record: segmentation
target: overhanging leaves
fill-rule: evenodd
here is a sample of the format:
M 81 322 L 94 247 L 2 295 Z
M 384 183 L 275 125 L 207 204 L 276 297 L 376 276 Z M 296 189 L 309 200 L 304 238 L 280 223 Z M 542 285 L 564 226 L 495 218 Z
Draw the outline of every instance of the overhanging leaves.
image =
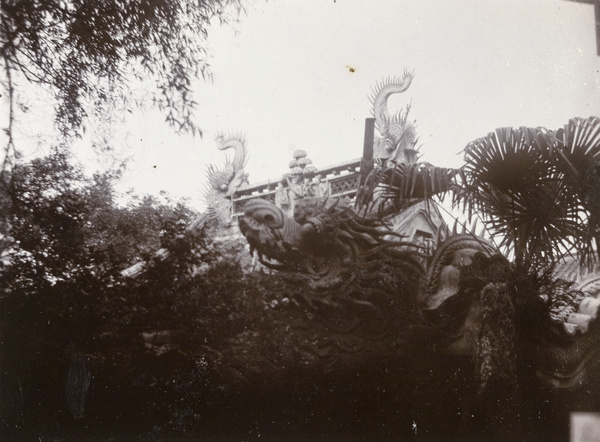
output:
M 21 73 L 27 82 L 41 85 L 52 93 L 55 99 L 56 123 L 63 134 L 78 135 L 89 112 L 97 101 L 127 102 L 130 98 L 128 87 L 131 79 L 154 82 L 157 90 L 152 99 L 158 107 L 165 112 L 167 122 L 178 131 L 201 133 L 193 118 L 195 104 L 190 83 L 197 77 L 210 78 L 210 71 L 207 56 L 207 30 L 211 20 L 218 17 L 222 22 L 229 21 L 228 10 L 241 10 L 240 0 L 108 0 L 104 1 L 74 0 L 67 1 L 51 0 L 28 1 L 6 0 L 1 3 L 0 55 L 7 73 Z M 11 98 L 16 77 L 9 75 Z

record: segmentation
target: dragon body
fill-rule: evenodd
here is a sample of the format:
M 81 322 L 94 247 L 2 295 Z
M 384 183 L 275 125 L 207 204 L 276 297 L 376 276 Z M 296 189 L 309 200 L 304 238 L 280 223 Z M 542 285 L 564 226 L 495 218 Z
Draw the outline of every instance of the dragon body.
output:
M 411 84 L 413 73 L 405 72 L 402 76 L 384 81 L 375 88 L 372 102 L 377 128 L 382 137 L 373 167 L 362 181 L 354 204 L 343 198 L 323 197 L 298 198 L 289 217 L 277 206 L 265 200 L 250 200 L 239 223 L 241 231 L 264 265 L 277 271 L 274 277 L 286 282 L 284 296 L 292 300 L 288 308 L 301 312 L 296 316 L 298 327 L 308 332 L 303 347 L 332 366 L 360 354 L 368 357 L 398 355 L 423 364 L 433 356 L 468 358 L 474 362 L 476 402 L 488 417 L 499 416 L 498 425 L 528 382 L 533 379 L 540 388 L 560 388 L 572 391 L 597 375 L 600 364 L 600 267 L 584 272 L 576 261 L 553 262 L 545 267 L 524 269 L 509 261 L 492 242 L 478 235 L 441 229 L 444 235 L 434 239 L 433 250 L 427 250 L 396 233 L 388 223 L 390 216 L 399 217 L 416 204 L 432 205 L 431 196 L 459 189 L 465 171 L 437 167 L 417 161 L 415 126 L 407 121 L 407 111 L 390 115 L 386 102 L 392 94 L 405 92 Z
M 383 161 L 377 161 L 359 189 L 354 204 L 340 198 L 301 198 L 296 201 L 292 216 L 287 216 L 279 207 L 264 200 L 250 201 L 239 221 L 240 229 L 263 264 L 278 271 L 277 275 L 297 288 L 288 296 L 309 313 L 312 321 L 320 321 L 324 335 L 312 348 L 316 354 L 337 357 L 366 348 L 427 357 L 434 352 L 474 358 L 480 395 L 485 396 L 502 385 L 510 385 L 507 391 L 516 391 L 522 368 L 526 366 L 540 382 L 553 387 L 572 388 L 598 369 L 600 349 L 600 271 L 596 270 L 583 276 L 562 263 L 553 272 L 522 273 L 489 241 L 479 236 L 455 232 L 435 241 L 432 255 L 393 231 L 386 221 L 418 203 L 429 204 L 432 196 L 457 188 L 457 177 L 462 177 L 461 171 L 416 162 L 414 125 L 407 123 L 406 113 L 390 114 L 386 102 L 392 94 L 406 92 L 414 76 L 406 71 L 403 76 L 385 81 L 376 86 L 373 100 L 373 112 L 388 155 Z
M 554 387 L 571 388 L 597 368 L 600 349 L 600 324 L 597 318 L 600 305 L 600 271 L 580 276 L 568 275 L 558 269 L 552 277 L 562 283 L 551 288 L 541 283 L 515 280 L 511 265 L 489 240 L 467 233 L 454 233 L 439 245 L 433 255 L 427 258 L 417 246 L 399 237 L 383 223 L 360 217 L 345 200 L 311 198 L 300 200 L 293 219 L 288 217 L 275 205 L 263 200 L 251 201 L 240 221 L 240 229 L 263 264 L 278 271 L 278 276 L 296 288 L 288 296 L 304 309 L 328 331 L 312 351 L 336 360 L 359 349 L 376 348 L 413 355 L 416 348 L 425 358 L 433 351 L 476 358 L 481 388 L 494 384 L 493 377 L 512 375 L 511 381 L 517 383 L 513 370 L 505 371 L 503 363 L 527 361 L 539 380 Z M 513 311 L 508 317 L 500 317 L 500 312 Z

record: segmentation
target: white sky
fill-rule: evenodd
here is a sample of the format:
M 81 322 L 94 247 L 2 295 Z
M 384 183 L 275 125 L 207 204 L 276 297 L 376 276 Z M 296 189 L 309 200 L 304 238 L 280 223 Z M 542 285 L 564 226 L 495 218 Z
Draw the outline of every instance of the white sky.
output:
M 214 83 L 198 82 L 195 88 L 200 105 L 196 120 L 205 133 L 203 138 L 174 135 L 155 111 L 136 112 L 118 131 L 115 144 L 133 158 L 121 188 L 134 187 L 138 192 L 155 193 L 163 189 L 175 196 L 191 197 L 191 203 L 199 207 L 207 163 L 222 164 L 226 154 L 216 149 L 214 138 L 218 131 L 242 131 L 248 137 L 250 154 L 247 170 L 251 182 L 280 178 L 287 170 L 294 149 L 305 149 L 317 168 L 362 156 L 364 121 L 370 114 L 369 94 L 377 79 L 401 74 L 406 67 L 416 75 L 408 91 L 389 100 L 392 112 L 411 101 L 411 117 L 416 120 L 423 160 L 441 166 L 460 166 L 462 158 L 459 153 L 468 142 L 502 126 L 542 126 L 555 129 L 566 123 L 570 117 L 600 115 L 600 56 L 596 55 L 593 6 L 561 0 L 377 0 L 280 0 L 246 2 L 247 14 L 235 28 L 215 26 L 210 35 Z

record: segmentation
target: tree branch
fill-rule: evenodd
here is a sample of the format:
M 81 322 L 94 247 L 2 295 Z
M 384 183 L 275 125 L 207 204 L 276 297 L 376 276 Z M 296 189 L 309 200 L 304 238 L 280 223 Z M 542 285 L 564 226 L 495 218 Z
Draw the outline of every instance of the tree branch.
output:
M 7 143 L 4 149 L 5 150 L 5 154 L 0 171 L 0 177 L 4 178 L 4 174 L 12 165 L 11 159 L 14 152 L 13 126 L 14 124 L 14 107 L 15 93 L 12 75 L 12 71 L 9 58 L 4 51 L 3 56 L 7 80 L 6 81 L 8 92 L 9 108 L 8 125 L 5 130 L 8 137 Z M 5 180 L 0 180 L 2 183 Z

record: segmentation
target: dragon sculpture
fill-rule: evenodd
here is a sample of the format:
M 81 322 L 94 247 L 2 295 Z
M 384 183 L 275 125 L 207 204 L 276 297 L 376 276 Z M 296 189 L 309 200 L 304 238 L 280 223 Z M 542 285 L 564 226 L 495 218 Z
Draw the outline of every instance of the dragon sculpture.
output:
M 232 160 L 228 158 L 223 168 L 218 168 L 214 165 L 210 165 L 207 172 L 208 178 L 208 185 L 203 195 L 208 208 L 193 220 L 186 228 L 184 234 L 180 235 L 181 240 L 187 235 L 193 236 L 200 232 L 208 220 L 217 218 L 222 226 L 226 226 L 231 223 L 232 215 L 232 196 L 239 189 L 248 184 L 248 175 L 244 170 L 247 159 L 246 137 L 239 133 L 219 134 L 216 138 L 218 150 L 234 149 L 235 154 Z M 141 261 L 121 271 L 122 276 L 135 279 L 145 270 L 147 262 Z M 162 260 L 168 257 L 170 253 L 166 248 L 162 248 L 154 253 L 154 258 Z
M 239 223 L 241 231 L 264 265 L 278 271 L 275 275 L 293 288 L 285 293 L 304 320 L 309 319 L 315 332 L 307 345 L 310 351 L 334 364 L 355 354 L 401 354 L 426 358 L 435 353 L 473 358 L 479 402 L 491 404 L 490 415 L 504 413 L 497 408 L 508 406 L 498 396 L 517 397 L 522 384 L 530 379 L 553 388 L 575 389 L 597 372 L 600 355 L 600 268 L 582 270 L 577 260 L 564 260 L 543 270 L 526 273 L 520 272 L 489 239 L 466 232 L 454 232 L 442 242 L 439 237 L 433 256 L 394 232 L 387 223 L 388 215 L 419 203 L 428 204 L 432 196 L 460 189 L 461 170 L 444 169 L 416 162 L 414 126 L 406 122 L 406 114 L 389 117 L 386 99 L 393 93 L 406 91 L 413 75 L 406 72 L 402 78 L 380 83 L 372 100 L 378 128 L 383 137 L 389 161 L 378 162 L 363 184 L 353 205 L 347 199 L 331 197 L 299 199 L 291 219 L 271 202 L 259 199 L 248 202 Z
M 332 323 L 341 320 L 335 312 L 343 312 L 345 327 L 351 319 L 347 312 L 364 310 L 381 315 L 375 324 L 369 324 L 371 315 L 358 314 L 352 329 L 378 327 L 378 333 L 354 334 L 354 342 L 346 348 L 368 347 L 377 344 L 372 338 L 376 336 L 390 338 L 385 343 L 387 349 L 408 350 L 421 345 L 424 338 L 431 349 L 443 350 L 449 354 L 470 355 L 489 352 L 488 341 L 481 338 L 481 327 L 486 318 L 483 311 L 498 302 L 508 303 L 515 312 L 511 321 L 521 325 L 528 342 L 521 350 L 542 380 L 556 387 L 572 387 L 585 377 L 587 369 L 595 363 L 600 352 L 600 329 L 596 319 L 600 305 L 600 274 L 596 271 L 580 271 L 576 261 L 565 262 L 556 268 L 553 277 L 516 280 L 510 264 L 490 241 L 472 234 L 456 232 L 438 246 L 433 256 L 425 256 L 418 246 L 399 237 L 382 222 L 359 216 L 346 200 L 331 197 L 301 199 L 291 220 L 275 205 L 260 199 L 249 202 L 239 223 L 242 232 L 263 264 L 279 271 L 279 276 L 296 287 L 290 297 L 327 323 L 330 330 L 336 330 Z M 381 320 L 393 311 L 393 324 Z M 493 356 L 487 355 L 488 362 L 479 365 L 492 364 Z M 494 375 L 489 367 L 484 378 Z M 498 312 L 491 308 L 489 317 Z M 346 332 L 345 341 L 352 340 Z M 329 345 L 321 341 L 319 347 Z M 424 356 L 429 352 L 422 347 Z
M 232 208 L 232 204 L 231 199 L 235 192 L 248 184 L 248 175 L 244 170 L 247 160 L 248 151 L 245 137 L 241 133 L 217 134 L 216 141 L 219 150 L 234 149 L 234 159 L 227 158 L 225 165 L 221 168 L 211 165 L 207 169 L 208 185 L 204 197 L 210 214 L 217 217 L 225 225 L 229 224 L 232 216 L 231 212 Z
M 417 138 L 415 126 L 413 122 L 408 121 L 409 105 L 405 110 L 390 114 L 388 107 L 388 99 L 392 94 L 405 92 L 410 86 L 414 76 L 413 72 L 405 71 L 402 76 L 388 78 L 377 83 L 372 92 L 370 99 L 372 106 L 372 113 L 375 119 L 376 127 L 381 136 L 375 140 L 374 156 L 381 161 L 392 161 L 398 163 L 414 163 L 417 159 Z

